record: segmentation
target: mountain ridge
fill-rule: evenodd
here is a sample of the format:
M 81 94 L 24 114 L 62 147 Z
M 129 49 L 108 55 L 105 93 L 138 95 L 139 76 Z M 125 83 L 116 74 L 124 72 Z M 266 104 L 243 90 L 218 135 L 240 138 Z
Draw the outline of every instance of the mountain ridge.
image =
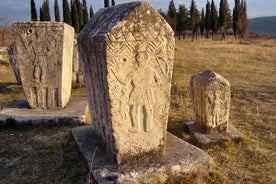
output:
M 248 20 L 248 27 L 249 31 L 254 32 L 261 33 L 272 34 L 276 34 L 276 16 L 266 16 L 268 17 L 263 17 L 253 18 Z

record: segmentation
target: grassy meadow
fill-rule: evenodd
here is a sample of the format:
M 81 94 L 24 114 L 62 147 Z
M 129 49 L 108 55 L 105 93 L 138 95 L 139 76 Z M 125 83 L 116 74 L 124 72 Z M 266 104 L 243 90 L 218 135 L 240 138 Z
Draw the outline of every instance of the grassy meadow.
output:
M 246 43 L 239 43 L 228 37 L 225 41 L 215 41 L 200 39 L 193 41 L 189 39 L 183 40 L 176 40 L 176 46 L 172 89 L 171 94 L 171 104 L 168 130 L 182 139 L 194 144 L 194 139 L 190 136 L 183 122 L 194 120 L 189 89 L 189 79 L 194 74 L 209 69 L 225 77 L 230 82 L 232 95 L 230 117 L 231 123 L 243 133 L 247 138 L 239 142 L 226 142 L 206 147 L 200 147 L 214 159 L 215 165 L 211 173 L 204 175 L 199 174 L 192 177 L 175 177 L 166 183 L 214 183 L 218 184 L 225 183 L 233 184 L 240 183 L 276 183 L 276 74 L 276 39 L 248 39 Z M 0 183 L 94 183 L 90 177 L 85 164 L 79 154 L 70 133 L 72 126 L 42 127 L 16 127 L 0 128 Z M 2 107 L 16 99 L 24 97 L 20 88 L 5 89 L 8 85 L 15 84 L 15 78 L 9 66 L 0 65 L 0 103 Z M 73 89 L 73 94 L 84 94 L 85 90 L 81 88 Z

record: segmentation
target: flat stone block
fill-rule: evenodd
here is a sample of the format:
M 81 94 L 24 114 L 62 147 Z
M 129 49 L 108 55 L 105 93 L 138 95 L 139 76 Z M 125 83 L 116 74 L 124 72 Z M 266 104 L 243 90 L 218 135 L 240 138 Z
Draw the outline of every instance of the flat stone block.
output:
M 70 103 L 63 109 L 31 109 L 26 99 L 23 99 L 16 101 L 8 106 L 7 108 L 0 110 L 0 125 L 5 125 L 9 126 L 8 123 L 23 124 L 52 124 L 71 123 L 88 124 L 88 117 L 89 111 L 87 103 L 87 97 L 77 96 L 73 96 Z
M 206 173 L 210 171 L 213 161 L 211 157 L 200 149 L 186 142 L 167 132 L 167 137 L 165 151 L 165 155 L 156 157 L 145 157 L 130 161 L 131 162 L 124 162 L 119 165 L 112 161 L 112 157 L 107 154 L 99 138 L 96 133 L 96 130 L 92 123 L 91 125 L 77 127 L 72 129 L 72 133 L 81 153 L 82 153 L 89 168 L 95 179 L 100 183 L 150 183 L 154 182 L 163 183 L 171 176 L 186 175 L 193 174 L 197 172 L 201 172 Z
M 204 145 L 210 145 L 221 141 L 232 140 L 239 140 L 246 137 L 239 131 L 233 125 L 229 124 L 228 129 L 228 131 L 224 133 L 209 133 L 211 134 L 204 133 L 198 128 L 194 122 L 186 122 L 185 124 L 187 125 L 190 131 L 194 136 L 199 144 Z

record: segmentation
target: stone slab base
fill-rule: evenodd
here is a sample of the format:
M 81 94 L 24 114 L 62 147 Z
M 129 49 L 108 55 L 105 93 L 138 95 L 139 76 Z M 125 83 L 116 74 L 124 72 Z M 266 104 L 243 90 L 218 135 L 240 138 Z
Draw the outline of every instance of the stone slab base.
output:
M 228 128 L 228 132 L 224 133 L 216 133 L 210 134 L 202 133 L 202 131 L 196 126 L 194 122 L 186 122 L 185 124 L 187 125 L 190 131 L 194 136 L 197 142 L 201 145 L 206 146 L 219 142 L 229 140 L 239 140 L 245 137 L 241 132 L 236 129 L 233 125 L 229 124 Z
M 89 111 L 87 101 L 87 97 L 79 96 L 72 96 L 69 104 L 63 109 L 46 109 L 41 110 L 35 109 L 30 109 L 30 108 L 26 99 L 22 99 L 14 102 L 5 108 L 0 110 L 0 126 L 9 126 L 9 124 L 16 125 L 20 125 L 51 124 L 67 124 L 71 123 L 82 124 L 86 124 L 90 122 L 89 115 Z
M 87 164 L 91 172 L 98 183 L 166 183 L 166 180 L 170 177 L 185 175 L 185 176 L 194 174 L 198 172 L 205 173 L 209 172 L 213 163 L 211 157 L 200 149 L 184 141 L 167 132 L 166 150 L 164 155 L 154 158 L 149 159 L 143 158 L 118 165 L 112 161 L 102 146 L 100 139 L 96 134 L 95 128 L 91 125 L 77 127 L 72 129 L 72 133 L 77 145 Z

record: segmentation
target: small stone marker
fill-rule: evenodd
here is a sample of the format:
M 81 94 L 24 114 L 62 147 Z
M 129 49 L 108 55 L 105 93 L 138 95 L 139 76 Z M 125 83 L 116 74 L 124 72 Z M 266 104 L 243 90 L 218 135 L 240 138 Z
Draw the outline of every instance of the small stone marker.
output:
M 228 125 L 229 121 L 230 103 L 231 94 L 229 82 L 224 78 L 218 74 L 215 73 L 209 70 L 192 76 L 190 82 L 191 95 L 196 119 L 195 123 L 199 127 L 206 133 L 214 133 L 227 132 Z
M 83 68 L 81 64 L 83 63 L 80 60 L 77 41 L 75 38 L 74 43 L 73 59 L 72 76 L 72 80 L 73 84 L 84 84 Z
M 79 34 L 78 40 L 80 53 L 85 69 L 85 80 L 88 91 L 89 103 L 94 124 L 108 151 L 114 158 L 119 163 L 130 160 L 136 157 L 141 157 L 147 154 L 152 156 L 162 154 L 164 150 L 166 139 L 166 130 L 167 126 L 174 52 L 174 38 L 172 29 L 154 8 L 147 3 L 137 2 L 132 2 L 100 10 L 82 30 Z
M 41 109 L 64 108 L 69 102 L 71 95 L 72 67 L 73 46 L 74 34 L 74 29 L 70 26 L 64 23 L 58 22 L 18 22 L 13 25 L 15 33 L 15 40 L 17 52 L 17 56 L 21 78 L 25 95 L 31 108 L 36 109 Z
M 230 83 L 224 78 L 220 75 L 214 72 L 209 70 L 193 75 L 190 80 L 190 84 L 191 96 L 196 119 L 195 118 L 195 122 L 190 122 L 186 123 L 198 141 L 202 144 L 209 144 L 217 141 L 223 139 L 238 139 L 244 136 L 235 128 L 235 127 L 229 124 L 230 105 L 231 97 Z

